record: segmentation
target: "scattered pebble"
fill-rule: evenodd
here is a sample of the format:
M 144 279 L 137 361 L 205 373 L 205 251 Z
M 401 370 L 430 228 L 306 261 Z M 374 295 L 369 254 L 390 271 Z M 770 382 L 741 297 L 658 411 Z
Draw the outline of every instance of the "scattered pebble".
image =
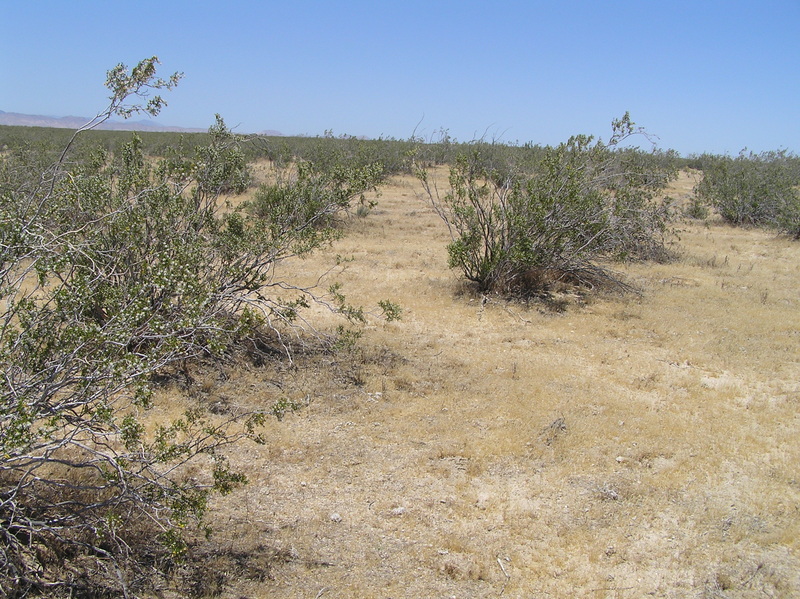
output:
M 330 514 L 329 519 L 333 522 L 334 522 L 338 523 L 342 521 L 342 516 L 338 513 L 335 512 Z

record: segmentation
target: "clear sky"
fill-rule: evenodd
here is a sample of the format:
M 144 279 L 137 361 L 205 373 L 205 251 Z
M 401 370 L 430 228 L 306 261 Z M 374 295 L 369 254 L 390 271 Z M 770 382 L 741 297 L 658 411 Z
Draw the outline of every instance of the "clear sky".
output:
M 130 0 L 0 0 L 0 111 L 56 116 L 91 116 L 105 105 L 105 72 L 120 62 L 130 65 L 155 54 L 162 60 L 161 73 L 185 72 L 181 85 L 166 96 L 169 105 L 158 119 L 162 124 L 206 128 L 218 113 L 242 134 L 270 129 L 293 135 L 342 134 L 407 138 L 413 133 L 431 138 L 442 127 L 461 142 L 484 136 L 509 142 L 556 144 L 579 132 L 608 138 L 611 120 L 629 111 L 634 121 L 659 137 L 659 145 L 685 154 L 707 152 L 736 154 L 745 147 L 754 151 L 785 149 L 800 153 L 800 0 L 718 1 L 517 1 L 249 0 Z

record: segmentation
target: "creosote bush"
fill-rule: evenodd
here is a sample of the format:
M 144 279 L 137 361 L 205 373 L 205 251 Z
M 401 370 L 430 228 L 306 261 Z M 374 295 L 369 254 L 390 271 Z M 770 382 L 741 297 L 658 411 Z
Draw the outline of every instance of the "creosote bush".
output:
M 243 440 L 263 441 L 257 430 L 272 407 L 253 413 L 210 415 L 198 407 L 153 428 L 144 424 L 154 400 L 153 381 L 197 358 L 219 358 L 242 340 L 271 338 L 279 350 L 287 333 L 299 334 L 301 309 L 317 298 L 313 290 L 294 287 L 278 275 L 277 266 L 287 258 L 308 253 L 333 238 L 332 216 L 349 207 L 349 201 L 375 185 L 375 168 L 301 171 L 298 179 L 259 193 L 250 218 L 241 211 L 220 210 L 220 195 L 244 191 L 251 181 L 241 142 L 218 116 L 203 144 L 192 147 L 180 144 L 156 162 L 143 154 L 141 138 L 135 135 L 111 156 L 104 147 L 73 153 L 73 143 L 88 129 L 114 115 L 157 114 L 165 102 L 151 92 L 174 87 L 181 77 L 157 78 L 155 56 L 129 70 L 122 64 L 108 73 L 109 106 L 71 140 L 51 166 L 26 164 L 25 154 L 0 159 L 0 441 L 0 596 L 19 597 L 41 594 L 129 596 L 147 588 L 148 572 L 170 567 L 186 550 L 185 530 L 205 530 L 203 519 L 211 493 L 228 493 L 247 479 L 229 466 L 224 449 Z M 363 318 L 363 312 L 348 305 L 339 290 L 329 302 L 332 309 Z
M 657 198 L 657 194 L 676 173 L 671 161 L 658 160 L 638 150 L 619 148 L 622 142 L 635 134 L 641 134 L 627 115 L 614 122 L 612 138 L 606 143 L 581 135 L 572 137 L 568 142 L 539 150 L 537 162 L 526 171 L 510 168 L 506 164 L 487 166 L 484 154 L 478 150 L 461 155 L 450 169 L 449 188 L 442 197 L 432 184 L 426 170 L 419 168 L 417 173 L 433 206 L 449 228 L 453 240 L 448 247 L 450 267 L 461 269 L 468 280 L 476 283 L 479 291 L 521 297 L 545 295 L 561 283 L 586 287 L 606 286 L 627 288 L 620 277 L 606 266 L 607 260 L 665 260 L 670 258 L 669 203 Z
M 735 159 L 728 156 L 704 156 L 702 160 L 703 177 L 694 190 L 698 199 L 713 207 L 725 221 L 735 225 L 773 227 L 800 240 L 800 159 L 784 151 L 765 152 L 760 154 L 748 153 L 743 151 Z
M 297 251 L 302 254 L 302 242 L 308 242 L 311 249 L 319 246 L 320 242 L 330 240 L 336 236 L 337 219 L 351 211 L 353 202 L 358 200 L 359 208 L 371 209 L 376 202 L 366 199 L 365 193 L 376 190 L 383 177 L 383 166 L 379 163 L 356 165 L 339 163 L 327 165 L 302 161 L 278 172 L 278 181 L 260 186 L 253 200 L 245 206 L 245 210 L 261 222 L 269 225 L 267 233 L 274 237 L 280 236 L 283 231 L 294 231 L 293 238 L 298 242 Z

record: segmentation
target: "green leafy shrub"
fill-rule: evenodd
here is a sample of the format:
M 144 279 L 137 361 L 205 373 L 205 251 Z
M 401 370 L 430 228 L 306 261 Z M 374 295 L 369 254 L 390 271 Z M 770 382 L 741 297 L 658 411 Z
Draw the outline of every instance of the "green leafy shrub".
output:
M 277 182 L 260 186 L 256 192 L 254 199 L 243 207 L 252 217 L 260 236 L 282 251 L 302 255 L 338 237 L 337 220 L 340 216 L 351 211 L 353 202 L 358 200 L 358 206 L 368 211 L 374 206 L 374 201 L 366 198 L 365 193 L 376 190 L 383 177 L 383 167 L 379 163 L 357 166 L 342 164 L 318 164 L 301 162 L 295 166 L 280 171 Z
M 195 357 L 219 357 L 241 339 L 271 337 L 279 348 L 286 330 L 297 325 L 299 311 L 311 301 L 310 290 L 293 287 L 275 273 L 277 265 L 286 258 L 309 252 L 330 238 L 330 215 L 375 183 L 370 168 L 309 173 L 282 188 L 280 194 L 259 196 L 255 218 L 246 218 L 241 211 L 220 210 L 220 195 L 242 191 L 251 181 L 241 143 L 219 117 L 199 146 L 178 145 L 157 162 L 145 156 L 139 135 L 117 148 L 112 159 L 106 148 L 80 149 L 80 130 L 49 168 L 26 164 L 24 153 L 0 167 L 0 380 L 0 595 L 14 597 L 44 592 L 72 594 L 79 579 L 98 596 L 136 593 L 147 572 L 166 566 L 186 549 L 183 533 L 193 523 L 201 527 L 211 493 L 227 493 L 247 479 L 229 467 L 224 449 L 244 438 L 259 441 L 258 428 L 269 410 L 221 419 L 194 407 L 172 421 L 146 428 L 142 417 L 153 403 L 153 378 L 185 367 Z M 150 91 L 171 88 L 180 77 L 156 78 L 154 56 L 128 71 L 122 64 L 109 72 L 110 106 L 93 121 L 95 125 L 114 114 L 157 113 L 164 101 Z M 80 575 L 60 578 L 60 566 Z M 338 295 L 342 310 L 357 312 Z M 287 405 L 271 412 L 282 416 Z
M 641 152 L 616 149 L 621 142 L 637 132 L 627 113 L 623 119 L 613 122 L 613 135 L 607 144 L 586 136 L 576 136 L 558 147 L 543 149 L 530 174 L 517 169 L 487 167 L 485 157 L 478 151 L 461 155 L 450 171 L 450 188 L 442 198 L 431 185 L 425 169 L 419 169 L 418 174 L 436 210 L 448 226 L 453 240 L 448 247 L 450 267 L 461 269 L 467 279 L 476 283 L 480 291 L 527 297 L 547 292 L 560 282 L 592 287 L 603 284 L 624 287 L 622 282 L 601 260 L 664 260 L 669 258 L 669 206 L 655 197 L 674 174 L 674 170 L 642 157 Z
M 710 213 L 707 203 L 696 195 L 694 195 L 685 206 L 682 213 L 687 217 L 693 219 L 703 220 L 708 218 Z
M 735 159 L 728 156 L 705 156 L 702 164 L 703 177 L 694 190 L 698 198 L 710 205 L 730 224 L 773 227 L 788 233 L 796 238 L 800 238 L 800 194 L 797 189 L 800 184 L 800 159 L 784 151 L 776 151 L 757 154 L 741 152 Z

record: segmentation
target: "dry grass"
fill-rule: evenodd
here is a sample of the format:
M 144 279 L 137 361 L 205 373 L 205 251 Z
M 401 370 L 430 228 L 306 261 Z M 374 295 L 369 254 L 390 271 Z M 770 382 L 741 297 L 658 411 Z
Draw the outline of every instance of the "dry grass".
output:
M 225 597 L 315 598 L 464 597 L 800 597 L 800 245 L 764 232 L 733 229 L 717 224 L 686 224 L 682 233 L 683 260 L 669 265 L 631 265 L 626 274 L 644 290 L 642 297 L 601 296 L 558 312 L 473 297 L 446 264 L 447 229 L 420 198 L 414 180 L 399 177 L 384 189 L 375 212 L 353 222 L 348 236 L 331 251 L 296 264 L 298 273 L 323 272 L 338 254 L 354 258 L 340 278 L 350 298 L 369 306 L 386 297 L 404 307 L 402 322 L 386 324 L 373 318 L 356 350 L 336 356 L 298 356 L 296 366 L 241 367 L 201 386 L 207 402 L 268 408 L 282 396 L 306 406 L 300 411 L 269 423 L 266 447 L 242 447 L 232 458 L 247 470 L 251 485 L 220 501 L 213 516 L 219 546 L 241 547 L 257 563 L 267 555 L 277 556 L 265 576 L 229 581 L 220 592 Z M 319 326 L 334 326 L 322 315 Z

